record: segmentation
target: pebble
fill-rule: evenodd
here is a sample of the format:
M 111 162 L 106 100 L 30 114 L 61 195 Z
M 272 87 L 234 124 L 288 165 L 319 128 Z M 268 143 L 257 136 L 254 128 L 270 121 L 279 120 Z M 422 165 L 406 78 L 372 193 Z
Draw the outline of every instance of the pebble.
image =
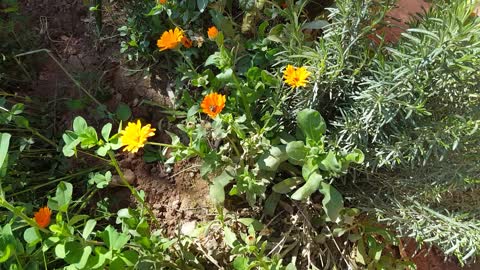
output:
M 129 184 L 133 184 L 135 181 L 136 177 L 133 171 L 129 169 L 125 169 L 127 170 L 124 170 L 124 175 L 126 179 Z

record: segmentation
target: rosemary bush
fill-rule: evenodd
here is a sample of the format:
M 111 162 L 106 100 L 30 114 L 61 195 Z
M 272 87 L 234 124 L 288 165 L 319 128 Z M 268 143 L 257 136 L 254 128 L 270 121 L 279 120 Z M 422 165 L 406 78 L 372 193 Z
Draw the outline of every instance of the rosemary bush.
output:
M 329 24 L 323 28 L 325 34 L 310 48 L 302 47 L 301 53 L 293 53 L 292 48 L 287 46 L 285 55 L 292 59 L 306 59 L 316 71 L 316 82 L 312 91 L 298 95 L 292 107 L 318 107 L 336 128 L 332 133 L 339 146 L 350 149 L 357 146 L 370 155 L 368 166 L 385 166 L 424 164 L 433 157 L 437 160 L 442 159 L 449 150 L 455 150 L 467 139 L 475 135 L 479 111 L 478 100 L 480 48 L 480 20 L 471 14 L 475 5 L 474 1 L 436 1 L 432 9 L 413 22 L 397 44 L 386 44 L 382 36 L 375 32 L 383 23 L 385 14 L 392 5 L 392 1 L 348 1 L 337 1 L 335 8 L 329 9 Z M 380 42 L 372 41 L 375 34 Z

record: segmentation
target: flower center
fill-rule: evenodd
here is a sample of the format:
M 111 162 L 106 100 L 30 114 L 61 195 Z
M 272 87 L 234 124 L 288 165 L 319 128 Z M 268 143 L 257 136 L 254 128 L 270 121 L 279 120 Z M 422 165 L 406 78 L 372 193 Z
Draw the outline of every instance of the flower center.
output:
M 210 105 L 209 108 L 211 112 L 215 112 L 217 108 L 217 106 L 215 105 Z

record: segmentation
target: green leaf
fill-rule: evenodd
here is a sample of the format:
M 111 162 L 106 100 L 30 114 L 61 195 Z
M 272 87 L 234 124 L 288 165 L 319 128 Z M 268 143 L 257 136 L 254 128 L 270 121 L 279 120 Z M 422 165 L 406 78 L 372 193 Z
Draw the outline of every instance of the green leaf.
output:
M 339 216 L 340 212 L 343 208 L 344 207 L 343 202 L 343 198 L 341 194 L 332 186 L 328 183 L 322 182 L 320 192 L 324 195 L 324 199 L 322 200 L 323 206 L 327 216 L 330 221 L 335 222 Z
M 64 259 L 66 255 L 65 244 L 61 243 L 59 244 L 57 244 L 55 248 L 55 255 L 59 258 Z
M 355 261 L 363 265 L 367 265 L 368 260 L 368 256 L 366 252 L 365 245 L 363 239 L 360 239 L 358 242 L 357 248 L 354 257 Z
M 233 74 L 233 70 L 230 68 L 227 69 L 217 75 L 216 78 L 223 82 L 230 81 L 232 78 Z
M 133 250 L 128 250 L 126 251 L 125 251 L 120 254 L 120 258 L 125 262 L 126 266 L 132 267 L 133 266 L 136 264 L 139 258 L 139 256 L 137 252 Z
M 110 135 L 112 128 L 112 124 L 110 123 L 108 123 L 104 125 L 101 131 L 102 136 L 106 142 L 108 142 L 110 137 Z
M 289 142 L 286 146 L 286 154 L 287 152 L 289 162 L 295 165 L 303 165 L 305 157 L 306 157 L 308 152 L 305 146 L 303 141 L 291 141 L 293 142 Z
M 359 164 L 363 163 L 364 161 L 364 156 L 363 152 L 359 149 L 354 149 L 353 152 L 348 154 L 345 158 L 345 160 L 349 162 L 353 162 Z
M 272 146 L 268 152 L 266 152 L 259 157 L 258 164 L 260 169 L 263 170 L 276 172 L 280 164 L 288 159 L 288 156 L 286 152 L 286 147 L 283 145 L 279 146 Z
M 9 144 L 11 136 L 11 134 L 7 133 L 0 133 L 0 168 L 3 168 L 5 160 L 6 160 L 8 153 Z
M 132 113 L 130 108 L 127 104 L 123 103 L 120 103 L 117 107 L 115 114 L 116 114 L 117 119 L 121 120 L 122 121 L 127 121 L 130 117 Z
M 218 176 L 214 178 L 213 183 L 214 184 L 210 185 L 209 194 L 210 198 L 215 205 L 223 205 L 224 199 L 225 201 L 225 193 L 224 188 L 234 177 L 226 170 L 224 170 L 221 175 Z
M 330 151 L 321 161 L 319 165 L 319 169 L 329 172 L 337 172 L 335 173 L 341 172 L 342 168 L 341 164 L 337 159 L 336 155 L 334 152 Z
M 234 248 L 234 243 L 237 239 L 236 235 L 235 234 L 229 227 L 225 226 L 224 229 L 224 240 L 226 244 L 232 248 Z
M 81 141 L 75 133 L 68 132 L 64 134 L 63 133 L 62 137 L 65 143 L 64 147 L 62 149 L 63 154 L 67 157 L 70 157 L 74 155 L 75 153 L 76 147 Z
M 35 228 L 31 227 L 31 228 L 26 229 L 23 236 L 25 241 L 27 242 L 29 246 L 33 246 L 40 242 L 42 239 L 40 233 L 37 228 Z
M 248 264 L 249 260 L 246 257 L 242 256 L 237 256 L 233 262 L 233 266 L 235 270 L 248 270 Z
M 209 2 L 209 0 L 197 0 L 197 6 L 200 12 L 203 13 Z
M 316 143 L 321 142 L 322 137 L 326 131 L 326 124 L 323 118 L 318 111 L 311 109 L 305 109 L 297 113 L 297 122 L 299 127 L 307 138 L 307 144 L 309 139 Z
M 72 197 L 73 187 L 71 183 L 61 181 L 57 187 L 56 193 L 55 197 L 49 198 L 48 201 L 48 206 L 50 209 L 62 212 L 66 212 L 68 211 L 68 207 L 71 201 Z
M 313 159 L 307 159 L 305 163 L 302 167 L 302 177 L 305 179 L 309 179 L 312 174 L 318 171 L 318 166 L 314 161 Z
M 78 116 L 74 119 L 73 126 L 73 130 L 78 136 L 81 132 L 82 134 L 87 127 L 88 126 L 86 121 L 83 117 L 79 116 Z
M 71 226 L 75 225 L 77 223 L 83 220 L 85 220 L 90 216 L 86 215 L 76 215 L 74 216 L 69 220 L 68 225 Z
M 304 182 L 304 179 L 301 177 L 290 177 L 292 178 L 288 178 L 276 184 L 272 187 L 273 191 L 280 194 L 285 194 L 289 193 L 295 189 L 298 185 Z
M 97 222 L 96 221 L 96 220 L 91 219 L 87 221 L 83 230 L 82 237 L 86 240 L 87 240 L 89 236 L 93 231 Z
M 323 179 L 321 175 L 317 173 L 313 173 L 308 179 L 306 183 L 295 192 L 291 197 L 292 199 L 297 200 L 304 200 L 310 197 L 310 195 L 317 191 L 320 186 L 323 182 Z
M 81 243 L 72 241 L 65 244 L 65 255 L 64 260 L 68 263 L 74 265 L 77 269 L 81 269 L 84 268 L 92 251 L 92 247 L 90 246 L 83 246 Z
M 328 21 L 322 20 L 315 20 L 317 21 L 312 21 L 304 24 L 301 29 L 315 29 L 317 30 L 322 29 L 326 26 L 329 25 Z
M 279 193 L 273 192 L 267 197 L 266 201 L 265 199 L 264 209 L 264 213 L 268 216 L 274 216 L 275 210 L 280 200 L 281 195 Z
M 105 244 L 110 248 L 108 249 L 118 251 L 123 248 L 130 238 L 130 235 L 124 234 L 117 232 L 117 230 L 110 225 L 109 224 L 101 234 L 100 232 L 100 237 L 104 240 Z
M 259 221 L 257 219 L 251 218 L 239 218 L 238 221 L 239 222 L 248 227 L 252 225 L 255 231 L 260 231 L 264 228 L 264 224 L 263 224 Z

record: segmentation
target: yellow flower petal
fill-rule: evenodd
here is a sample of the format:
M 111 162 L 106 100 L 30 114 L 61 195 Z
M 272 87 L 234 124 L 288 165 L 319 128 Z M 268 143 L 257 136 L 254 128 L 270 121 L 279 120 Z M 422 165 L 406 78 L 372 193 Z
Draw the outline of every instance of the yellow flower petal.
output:
M 165 31 L 157 42 L 157 46 L 160 50 L 161 51 L 169 49 L 176 49 L 181 42 L 184 35 L 183 30 L 182 30 L 177 27 L 175 29 L 171 29 L 167 31 Z
M 301 87 L 299 86 L 305 87 L 308 82 L 308 78 L 311 73 L 307 71 L 306 67 L 302 67 L 298 68 L 288 64 L 283 73 L 284 82 L 290 86 L 296 88 Z
M 120 139 L 122 146 L 126 146 L 123 151 L 128 151 L 132 153 L 136 153 L 140 148 L 144 147 L 145 143 L 146 143 L 148 138 L 154 136 L 156 129 L 152 128 L 150 124 L 148 124 L 142 127 L 140 120 L 138 120 L 137 123 L 131 122 L 128 123 L 126 128 L 120 132 L 122 135 Z

